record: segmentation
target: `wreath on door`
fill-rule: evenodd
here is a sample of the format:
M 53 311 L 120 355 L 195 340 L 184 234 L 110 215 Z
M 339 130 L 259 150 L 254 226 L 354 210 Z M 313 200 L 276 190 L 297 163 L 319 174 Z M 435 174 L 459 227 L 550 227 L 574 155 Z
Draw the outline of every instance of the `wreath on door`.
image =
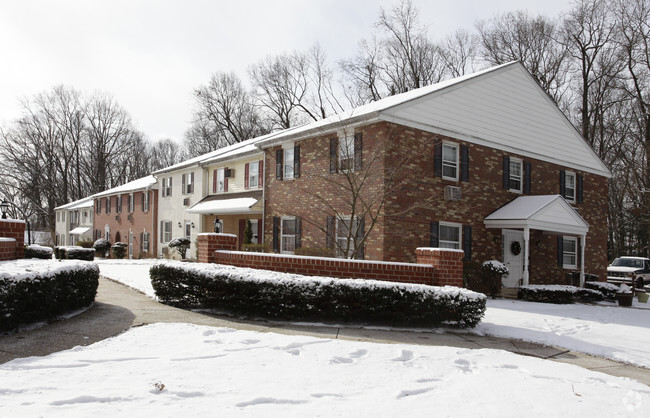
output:
M 521 252 L 521 245 L 518 241 L 514 241 L 511 245 L 511 250 L 512 254 L 516 256 L 520 254 Z

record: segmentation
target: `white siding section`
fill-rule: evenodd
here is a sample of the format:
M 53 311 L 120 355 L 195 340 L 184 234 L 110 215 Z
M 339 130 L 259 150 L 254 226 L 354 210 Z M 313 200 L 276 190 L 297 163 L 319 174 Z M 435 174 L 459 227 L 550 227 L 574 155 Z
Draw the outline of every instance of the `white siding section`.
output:
M 521 65 L 510 65 L 437 91 L 412 101 L 404 103 L 382 112 L 385 118 L 433 132 L 441 133 L 467 141 L 589 172 L 609 176 L 609 171 L 576 130 Z

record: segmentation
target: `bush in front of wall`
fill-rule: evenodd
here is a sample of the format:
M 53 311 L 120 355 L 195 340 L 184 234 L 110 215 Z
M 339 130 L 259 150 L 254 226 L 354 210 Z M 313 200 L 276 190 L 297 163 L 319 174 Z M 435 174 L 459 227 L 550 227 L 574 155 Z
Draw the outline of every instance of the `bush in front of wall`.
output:
M 113 255 L 116 259 L 123 259 L 126 255 L 127 247 L 129 246 L 125 243 L 121 242 L 117 242 L 111 246 L 111 251 Z
M 107 255 L 110 249 L 111 249 L 111 245 L 109 241 L 105 239 L 101 238 L 95 241 L 93 245 L 94 250 L 101 256 L 103 257 L 107 257 Z
M 369 280 L 310 277 L 293 274 L 210 264 L 193 264 L 164 262 L 151 266 L 150 273 L 153 288 L 161 302 L 177 306 L 217 309 L 235 314 L 276 319 L 367 323 L 414 326 L 437 326 L 442 324 L 460 327 L 474 327 L 479 323 L 485 312 L 486 296 L 466 289 L 448 286 L 440 287 Z
M 38 245 L 33 244 L 25 247 L 24 258 L 28 259 L 32 258 L 43 259 L 52 259 L 53 251 L 52 247 L 46 247 Z
M 54 250 L 55 258 L 59 260 L 74 259 L 79 260 L 90 261 L 94 261 L 95 250 L 91 248 L 85 248 L 74 246 L 57 246 Z
M 586 302 L 599 301 L 604 300 L 604 294 L 597 290 L 567 285 L 526 285 L 519 289 L 518 297 L 525 300 L 539 302 L 561 304 L 570 304 L 577 300 Z
M 314 257 L 324 257 L 331 258 L 335 257 L 334 250 L 326 247 L 301 247 L 295 249 L 294 254 L 296 255 Z
M 271 252 L 271 250 L 268 244 L 256 243 L 252 243 L 250 244 L 243 244 L 242 247 L 242 251 L 251 252 L 256 252 L 267 253 Z
M 616 300 L 616 295 L 619 290 L 619 286 L 611 283 L 594 281 L 585 281 L 585 288 L 591 289 L 599 291 L 603 294 L 605 299 L 613 301 Z
M 85 241 L 81 240 L 83 241 L 78 241 L 76 245 L 81 247 L 84 248 L 93 248 L 94 242 L 92 241 Z
M 168 247 L 173 249 L 179 253 L 182 259 L 186 259 L 186 254 L 191 244 L 190 238 L 186 237 L 179 237 L 173 239 L 168 243 Z

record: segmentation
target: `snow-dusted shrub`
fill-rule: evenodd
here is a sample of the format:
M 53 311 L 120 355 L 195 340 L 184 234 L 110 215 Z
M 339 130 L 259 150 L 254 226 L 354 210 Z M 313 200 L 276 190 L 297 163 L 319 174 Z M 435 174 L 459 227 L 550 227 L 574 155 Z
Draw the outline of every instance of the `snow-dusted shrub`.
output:
M 93 248 L 95 242 L 91 241 L 79 240 L 76 245 L 79 246 L 83 248 Z
M 5 331 L 16 328 L 21 324 L 31 323 L 55 318 L 59 315 L 89 306 L 94 300 L 98 286 L 99 268 L 95 263 L 75 260 L 54 261 L 32 260 L 25 259 L 0 264 L 0 331 Z
M 94 261 L 94 256 L 95 250 L 91 248 L 89 249 L 76 246 L 57 246 L 54 250 L 55 255 L 57 259 L 61 260 L 70 259 L 82 260 L 87 261 Z
M 249 244 L 243 244 L 242 247 L 242 251 L 251 252 L 271 253 L 271 249 L 268 243 L 253 243 Z
M 592 289 L 599 291 L 604 295 L 605 299 L 610 300 L 616 300 L 616 294 L 619 290 L 619 286 L 611 283 L 594 281 L 586 281 L 585 284 L 585 288 Z
M 294 254 L 296 255 L 314 257 L 327 257 L 331 258 L 335 257 L 335 253 L 333 249 L 325 247 L 301 247 L 295 249 Z
M 179 237 L 173 239 L 168 243 L 168 247 L 175 249 L 180 255 L 182 259 L 186 259 L 186 254 L 191 244 L 190 238 L 186 237 Z
M 490 260 L 483 263 L 481 266 L 480 272 L 482 280 L 490 290 L 490 297 L 495 298 L 498 294 L 502 286 L 502 279 L 509 274 L 508 268 L 502 263 L 496 260 Z
M 118 259 L 123 259 L 126 255 L 127 247 L 129 246 L 125 243 L 117 241 L 119 242 L 117 242 L 111 246 L 111 250 L 114 257 Z
M 53 251 L 52 247 L 46 247 L 34 244 L 26 246 L 25 251 L 24 258 L 29 259 L 33 258 L 42 259 L 52 259 Z
M 469 290 L 450 286 L 440 287 L 369 280 L 301 276 L 301 275 L 212 264 L 192 264 L 163 262 L 152 267 L 150 273 L 153 287 L 162 302 L 179 306 L 212 308 L 226 311 L 231 313 L 282 319 L 429 326 L 445 324 L 463 327 L 475 327 L 485 314 L 486 296 Z
M 110 250 L 111 246 L 110 242 L 106 239 L 100 238 L 95 241 L 93 245 L 94 250 L 102 256 L 106 257 L 109 250 Z
M 540 302 L 562 304 L 568 304 L 573 303 L 576 299 L 584 301 L 599 301 L 604 299 L 603 293 L 597 290 L 565 285 L 527 285 L 520 287 L 518 295 L 519 298 L 531 301 Z

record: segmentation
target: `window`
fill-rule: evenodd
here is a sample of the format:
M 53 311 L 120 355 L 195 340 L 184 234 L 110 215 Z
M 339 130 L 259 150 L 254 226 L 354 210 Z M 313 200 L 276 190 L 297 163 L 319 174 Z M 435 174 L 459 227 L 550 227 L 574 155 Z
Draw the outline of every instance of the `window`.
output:
M 439 248 L 460 249 L 461 247 L 461 224 L 441 222 L 439 224 Z
M 563 197 L 568 201 L 575 204 L 576 198 L 576 173 L 567 171 L 564 174 L 565 180 L 564 195 Z
M 221 168 L 217 170 L 216 191 L 217 193 L 224 192 L 225 190 L 225 168 Z
M 133 194 L 129 194 L 128 199 L 128 212 L 133 213 L 134 211 L 134 196 Z
M 149 245 L 150 237 L 150 233 L 144 232 L 142 235 L 142 247 L 143 251 L 148 252 L 149 252 Z
M 284 150 L 284 179 L 294 179 L 294 148 L 292 147 Z
M 183 174 L 182 177 L 182 184 L 183 194 L 193 194 L 194 190 L 194 174 L 193 172 L 191 173 Z
M 172 237 L 172 222 L 170 221 L 161 221 L 161 234 L 162 242 L 167 242 L 171 241 Z
M 163 178 L 162 181 L 162 197 L 168 197 L 172 195 L 172 177 L 167 177 L 169 178 Z
M 442 178 L 450 180 L 458 180 L 458 145 L 449 143 L 443 143 L 442 150 Z
M 254 220 L 250 220 L 252 234 L 251 243 L 255 243 L 254 244 L 258 243 L 258 220 L 256 219 Z
M 577 237 L 563 237 L 562 242 L 562 252 L 563 268 L 568 269 L 577 269 Z
M 281 252 L 286 253 L 293 253 L 296 247 L 296 219 L 292 217 L 293 218 L 284 218 L 284 216 L 281 220 Z
M 355 252 L 356 240 L 360 219 L 355 218 L 354 226 L 351 232 L 350 229 L 351 221 L 350 217 L 344 217 L 341 219 L 336 218 L 336 235 L 337 249 L 336 247 L 337 257 L 348 258 Z M 348 237 L 350 237 L 349 248 L 348 247 Z M 346 252 L 346 247 L 348 251 Z
M 509 190 L 513 192 L 522 193 L 522 160 L 515 158 L 511 157 L 509 163 Z
M 189 221 L 185 221 L 185 237 L 188 237 L 188 239 L 191 235 L 191 222 Z
M 96 202 L 96 214 L 101 214 L 101 199 L 97 199 Z
M 354 170 L 354 149 L 355 151 L 354 142 L 354 136 L 344 136 L 339 139 L 339 167 L 341 171 Z
M 143 199 L 142 206 L 143 212 L 148 212 L 149 210 L 149 193 L 150 192 L 147 191 L 143 192 L 142 199 Z
M 107 197 L 106 200 L 106 214 L 110 214 L 111 210 L 111 197 Z
M 121 213 L 122 211 L 122 195 L 120 195 L 116 197 L 116 211 L 117 213 Z
M 249 163 L 249 172 L 248 187 L 251 188 L 257 188 L 258 186 L 259 170 L 259 162 L 251 162 L 253 163 Z

